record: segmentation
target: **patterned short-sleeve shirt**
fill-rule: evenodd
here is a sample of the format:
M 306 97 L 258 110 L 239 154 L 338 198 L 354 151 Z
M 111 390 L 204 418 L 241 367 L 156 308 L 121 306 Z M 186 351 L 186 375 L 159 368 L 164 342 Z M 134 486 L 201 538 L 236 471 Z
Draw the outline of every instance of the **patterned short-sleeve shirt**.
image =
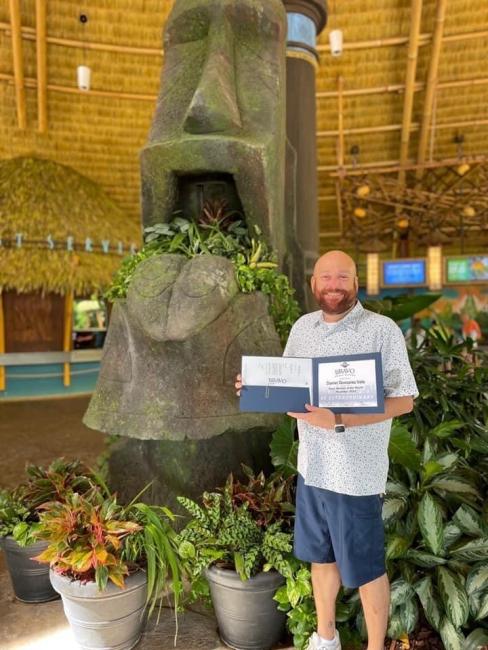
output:
M 360 496 L 384 493 L 388 470 L 388 446 L 392 420 L 388 419 L 379 423 L 345 428 L 345 433 L 337 433 L 333 430 L 316 427 L 298 420 L 299 441 L 298 469 L 306 484 L 344 494 Z M 418 391 L 409 361 L 405 341 L 401 330 L 395 322 L 389 318 L 364 309 L 359 300 L 353 309 L 341 320 L 331 325 L 325 322 L 321 310 L 303 316 L 293 325 L 283 356 L 316 357 L 377 352 L 381 352 L 385 397 L 418 396 Z

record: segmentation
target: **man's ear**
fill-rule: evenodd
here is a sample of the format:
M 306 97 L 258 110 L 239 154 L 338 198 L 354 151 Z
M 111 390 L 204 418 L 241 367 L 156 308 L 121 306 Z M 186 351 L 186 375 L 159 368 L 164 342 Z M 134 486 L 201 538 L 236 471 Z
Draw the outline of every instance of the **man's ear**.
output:
M 316 276 L 312 275 L 310 281 L 311 287 L 313 294 L 315 291 L 315 277 Z
M 356 292 L 358 292 L 359 288 L 359 282 L 357 274 L 354 279 L 354 283 Z

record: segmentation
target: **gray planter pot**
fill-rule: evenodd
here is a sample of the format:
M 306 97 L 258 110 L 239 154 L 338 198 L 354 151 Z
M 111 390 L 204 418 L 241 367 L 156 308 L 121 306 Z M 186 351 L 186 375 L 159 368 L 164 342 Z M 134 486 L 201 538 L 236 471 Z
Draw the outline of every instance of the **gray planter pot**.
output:
M 51 571 L 50 576 L 53 587 L 61 595 L 65 614 L 69 622 L 76 641 L 81 648 L 88 650 L 102 649 L 107 650 L 128 650 L 137 644 L 141 636 L 145 621 L 145 605 L 147 590 L 147 576 L 142 570 L 125 579 L 126 589 L 120 589 L 110 582 L 104 591 L 99 591 L 94 581 L 84 584 Z
M 15 595 L 18 600 L 30 603 L 51 601 L 59 597 L 52 587 L 49 578 L 49 565 L 40 563 L 31 559 L 44 551 L 48 547 L 46 542 L 38 542 L 26 547 L 22 547 L 9 535 L 3 542 L 3 548 L 5 552 L 6 561 Z
M 226 645 L 239 650 L 267 650 L 279 641 L 284 631 L 286 615 L 277 609 L 277 603 L 273 599 L 275 592 L 284 582 L 284 578 L 276 572 L 261 573 L 246 581 L 242 581 L 235 571 L 211 567 L 206 572 L 206 577 L 209 583 L 213 603 L 221 637 Z

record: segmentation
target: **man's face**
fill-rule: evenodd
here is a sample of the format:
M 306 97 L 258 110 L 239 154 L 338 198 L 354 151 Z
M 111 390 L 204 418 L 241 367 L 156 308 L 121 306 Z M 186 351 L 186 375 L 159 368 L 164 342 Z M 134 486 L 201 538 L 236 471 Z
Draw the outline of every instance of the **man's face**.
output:
M 344 313 L 354 305 L 356 301 L 358 292 L 358 282 L 354 271 L 352 268 L 331 263 L 321 267 L 316 270 L 312 279 L 312 290 L 315 298 L 318 304 L 324 313 L 331 315 L 338 315 Z

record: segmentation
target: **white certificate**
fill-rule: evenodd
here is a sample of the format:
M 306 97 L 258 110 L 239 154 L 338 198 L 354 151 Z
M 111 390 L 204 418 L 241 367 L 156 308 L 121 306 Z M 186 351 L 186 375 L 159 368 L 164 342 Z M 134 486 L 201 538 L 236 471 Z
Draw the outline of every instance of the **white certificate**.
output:
M 270 357 L 244 356 L 242 360 L 242 382 L 244 386 L 270 386 L 296 388 L 294 387 L 308 388 L 310 395 L 310 403 L 312 400 L 312 359 L 308 358 L 286 357 Z
M 374 358 L 344 361 L 324 362 L 318 362 L 318 407 L 334 408 L 349 407 L 353 408 L 362 407 L 377 407 L 379 402 L 376 362 Z

